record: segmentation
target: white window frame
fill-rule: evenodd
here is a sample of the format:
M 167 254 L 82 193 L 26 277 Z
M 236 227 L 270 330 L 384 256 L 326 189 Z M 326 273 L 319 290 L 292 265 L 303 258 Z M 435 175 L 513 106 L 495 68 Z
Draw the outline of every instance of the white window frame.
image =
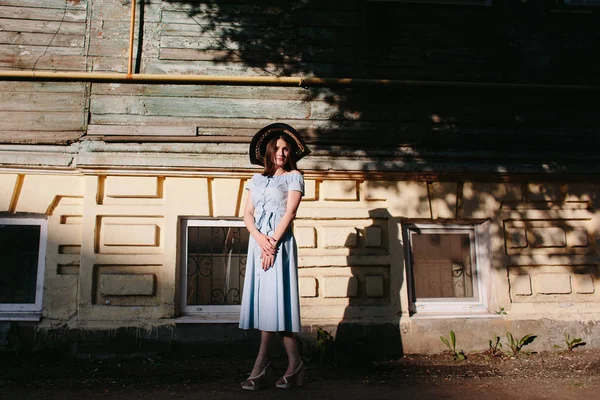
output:
M 239 322 L 239 318 L 241 305 L 203 305 L 187 306 L 187 263 L 188 227 L 245 227 L 243 220 L 239 219 L 200 219 L 186 218 L 181 220 L 180 263 L 180 312 L 181 316 L 177 319 L 177 323 L 235 323 Z
M 489 221 L 481 223 L 457 224 L 411 223 L 403 224 L 403 233 L 406 258 L 408 286 L 409 310 L 414 317 L 446 317 L 469 316 L 491 316 L 488 305 L 489 304 L 491 272 L 491 242 L 489 234 Z M 470 244 L 472 262 L 474 294 L 477 290 L 477 297 L 469 298 L 430 298 L 418 300 L 414 291 L 414 281 L 413 266 L 411 256 L 412 251 L 411 236 L 417 233 L 440 234 L 469 234 L 471 245 Z
M 39 321 L 42 314 L 43 295 L 46 251 L 48 235 L 47 220 L 43 218 L 0 218 L 0 225 L 35 225 L 40 226 L 40 234 L 38 252 L 38 258 L 36 282 L 35 295 L 35 303 L 20 303 L 0 304 L 0 320 L 19 321 Z

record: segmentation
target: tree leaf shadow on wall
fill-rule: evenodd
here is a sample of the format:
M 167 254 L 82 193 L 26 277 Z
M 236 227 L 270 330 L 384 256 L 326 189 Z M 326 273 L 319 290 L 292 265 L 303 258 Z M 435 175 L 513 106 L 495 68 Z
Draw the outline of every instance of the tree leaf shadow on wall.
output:
M 592 83 L 599 81 L 592 68 L 579 66 L 578 74 L 571 73 L 577 68 L 559 50 L 571 44 L 565 39 L 550 47 L 547 37 L 561 37 L 564 28 L 554 23 L 546 7 L 508 4 L 491 7 L 454 7 L 385 2 L 345 1 L 324 2 L 313 0 L 291 2 L 259 0 L 251 4 L 193 1 L 162 1 L 170 12 L 186 13 L 200 27 L 204 51 L 215 65 L 237 66 L 253 75 L 272 76 L 313 76 L 327 78 L 362 78 L 477 82 L 574 83 L 587 75 Z M 593 108 L 595 93 L 562 93 L 510 88 L 470 88 L 440 85 L 422 87 L 381 85 L 377 86 L 354 86 L 310 87 L 303 98 L 313 111 L 297 127 L 318 152 L 333 155 L 351 155 L 364 160 L 360 169 L 369 172 L 394 170 L 429 173 L 450 172 L 457 174 L 475 172 L 499 175 L 513 171 L 559 175 L 580 164 L 584 152 L 586 159 L 600 150 L 585 146 L 597 133 Z M 594 31 L 591 19 L 579 19 L 577 25 L 569 18 L 570 33 L 581 39 Z M 530 19 L 516 17 L 526 11 L 539 17 L 533 27 Z M 560 59 L 566 67 L 543 61 L 544 56 Z M 530 57 L 532 47 L 540 57 Z M 591 45 L 589 40 L 582 43 L 584 49 Z M 586 57 L 582 50 L 577 57 Z

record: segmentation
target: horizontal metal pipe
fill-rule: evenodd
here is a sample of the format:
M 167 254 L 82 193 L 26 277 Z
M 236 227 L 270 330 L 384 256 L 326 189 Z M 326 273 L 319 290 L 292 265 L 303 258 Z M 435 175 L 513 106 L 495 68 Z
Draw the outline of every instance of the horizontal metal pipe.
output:
M 323 78 L 282 77 L 262 76 L 235 76 L 201 75 L 147 74 L 131 74 L 104 72 L 65 72 L 43 71 L 0 71 L 0 81 L 34 81 L 57 82 L 82 82 L 105 83 L 152 84 L 193 85 L 269 86 L 328 87 L 384 87 L 388 86 L 415 87 L 479 89 L 551 90 L 562 91 L 588 91 L 593 92 L 600 91 L 600 85 L 581 85 L 509 83 L 453 81 L 396 80 L 386 79 Z

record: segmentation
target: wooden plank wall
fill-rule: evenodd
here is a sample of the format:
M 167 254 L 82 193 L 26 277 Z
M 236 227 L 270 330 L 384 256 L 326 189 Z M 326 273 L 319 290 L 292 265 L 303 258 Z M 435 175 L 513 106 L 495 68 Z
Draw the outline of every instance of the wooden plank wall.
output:
M 138 71 L 148 73 L 264 76 L 303 76 L 308 75 L 331 76 L 346 76 L 355 68 L 352 62 L 354 49 L 362 47 L 360 43 L 363 19 L 356 11 L 356 2 L 311 2 L 306 6 L 283 2 L 280 6 L 273 2 L 260 1 L 250 4 L 238 1 L 201 2 L 197 1 L 161 1 L 144 5 L 144 28 L 142 42 L 142 56 L 135 61 Z M 261 127 L 274 121 L 284 121 L 307 131 L 315 132 L 337 122 L 331 122 L 340 109 L 325 98 L 337 96 L 335 92 L 324 89 L 317 92 L 301 88 L 212 86 L 126 85 L 94 84 L 92 90 L 90 123 L 98 134 L 110 135 L 116 131 L 112 126 L 134 124 L 148 127 L 147 132 L 158 132 L 156 126 L 164 127 L 164 136 L 170 136 L 174 126 L 193 126 L 197 128 L 198 140 L 235 140 L 245 142 Z M 104 0 L 104 9 L 110 4 L 111 13 L 94 9 L 94 15 L 102 15 L 102 21 L 92 21 L 91 53 L 95 70 L 120 70 L 125 63 L 123 50 L 126 44 L 123 39 L 115 45 L 117 39 L 96 34 L 95 26 L 109 27 L 124 26 L 124 18 L 130 13 L 120 1 Z M 119 51 L 110 56 L 95 50 L 110 46 Z M 333 54 L 334 43 L 338 46 Z
M 254 2 L 250 4 L 232 0 L 215 2 L 175 1 L 147 4 L 140 71 L 154 73 L 277 76 L 309 76 L 543 83 L 599 83 L 598 57 L 589 57 L 599 38 L 595 14 L 567 13 L 546 7 L 506 2 L 501 6 L 483 7 L 355 1 Z M 303 131 L 310 143 L 345 146 L 369 152 L 372 147 L 410 146 L 429 161 L 452 158 L 460 162 L 486 162 L 494 158 L 516 162 L 543 161 L 574 162 L 597 130 L 593 107 L 595 94 L 501 90 L 374 88 L 295 88 L 93 85 L 91 123 L 106 127 L 96 132 L 110 134 L 112 125 L 164 126 L 164 136 L 169 135 L 170 126 L 195 126 L 202 141 L 248 140 L 257 129 L 275 120 L 289 123 Z M 123 25 L 127 9 L 116 1 L 107 0 L 114 12 L 105 14 L 102 26 Z M 124 65 L 124 59 L 113 56 L 112 60 L 95 61 L 95 65 Z M 98 47 L 104 46 L 98 35 Z
M 85 45 L 86 39 L 86 2 L 77 0 L 0 0 L 0 70 L 33 70 L 86 71 Z M 48 83 L 8 82 L 0 82 L 0 141 L 6 143 L 69 143 L 82 135 L 84 130 L 86 97 L 84 84 L 74 83 Z
M 347 0 L 289 2 L 224 0 L 220 1 L 164 0 L 147 2 L 137 12 L 142 28 L 136 36 L 135 71 L 144 73 L 264 76 L 303 76 L 477 81 L 598 85 L 600 81 L 598 14 L 585 9 L 568 9 L 546 0 L 518 1 L 495 1 L 493 7 L 486 7 Z M 517 163 L 541 162 L 576 163 L 587 157 L 597 157 L 597 146 L 588 146 L 599 132 L 595 114 L 597 92 L 443 88 L 292 88 L 260 87 L 95 84 L 90 85 L 89 134 L 108 140 L 162 140 L 232 141 L 247 142 L 257 129 L 273 121 L 287 122 L 301 130 L 313 145 L 338 146 L 375 155 L 373 148 L 388 150 L 392 158 L 397 155 L 419 157 L 431 163 L 441 160 L 488 162 L 501 159 Z M 71 24 L 85 26 L 81 13 L 90 13 L 88 44 L 85 61 L 88 71 L 126 71 L 131 3 L 120 0 L 67 1 Z M 29 19 L 58 12 L 66 1 L 0 0 L 5 21 L 29 15 Z M 64 47 L 51 47 L 47 53 L 56 58 Z M 43 130 L 45 121 L 35 126 Z M 47 27 L 44 34 L 56 32 Z

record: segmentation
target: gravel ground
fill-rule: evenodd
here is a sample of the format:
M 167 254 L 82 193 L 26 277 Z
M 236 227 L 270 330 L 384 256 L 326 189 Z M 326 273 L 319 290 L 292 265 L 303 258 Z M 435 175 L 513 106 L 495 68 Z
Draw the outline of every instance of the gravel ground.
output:
M 420 355 L 408 355 L 400 359 L 347 366 L 328 366 L 311 363 L 307 370 L 307 381 L 305 387 L 288 390 L 285 394 L 287 398 L 352 399 L 537 399 L 600 399 L 600 350 L 575 349 L 571 352 L 547 352 L 511 358 L 505 357 L 489 357 L 483 354 L 469 354 L 467 360 L 455 361 L 447 354 L 430 356 Z M 240 356 L 212 351 L 210 356 L 193 353 L 177 355 L 99 360 L 86 360 L 48 355 L 23 357 L 3 354 L 0 364 L 0 399 L 7 399 L 160 399 L 228 399 L 247 398 L 268 399 L 282 396 L 283 391 L 272 386 L 255 393 L 243 391 L 238 387 L 253 363 L 249 355 Z M 278 355 L 272 362 L 275 373 L 280 374 L 285 370 L 285 359 Z

